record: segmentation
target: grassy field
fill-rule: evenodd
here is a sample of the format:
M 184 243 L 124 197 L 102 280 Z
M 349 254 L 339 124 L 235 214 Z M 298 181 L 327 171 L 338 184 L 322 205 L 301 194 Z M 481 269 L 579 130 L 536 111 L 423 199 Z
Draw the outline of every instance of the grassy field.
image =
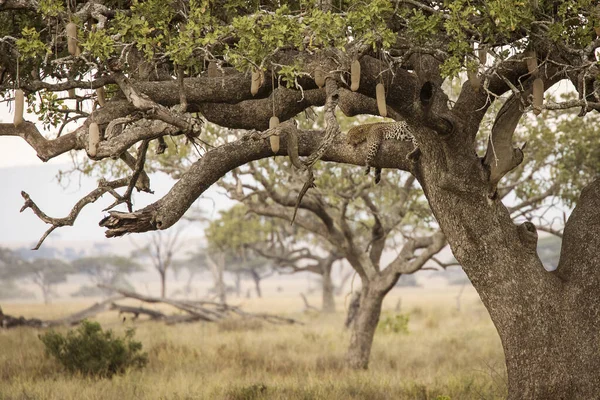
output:
M 115 313 L 104 313 L 97 318 L 105 327 L 120 332 L 133 325 L 137 328 L 136 335 L 150 356 L 148 366 L 111 379 L 88 379 L 67 374 L 52 360 L 47 358 L 37 336 L 40 332 L 29 328 L 0 331 L 0 399 L 228 399 L 235 400 L 274 399 L 448 399 L 455 400 L 504 398 L 506 393 L 506 376 L 500 342 L 487 313 L 473 290 L 466 290 L 461 299 L 461 312 L 457 311 L 455 298 L 458 288 L 434 290 L 414 289 L 395 289 L 386 299 L 384 315 L 394 315 L 398 297 L 402 298 L 401 312 L 410 316 L 409 334 L 378 333 L 375 338 L 369 371 L 353 371 L 345 368 L 343 358 L 350 335 L 342 329 L 344 298 L 337 299 L 340 313 L 330 316 L 302 314 L 300 299 L 290 296 L 242 301 L 245 310 L 282 313 L 303 320 L 304 326 L 277 326 L 254 321 L 237 320 L 215 324 L 195 324 L 171 326 L 153 322 L 125 322 Z M 57 303 L 49 306 L 34 304 L 1 304 L 6 314 L 50 319 L 81 309 L 90 303 Z M 318 302 L 317 297 L 310 299 L 313 304 Z

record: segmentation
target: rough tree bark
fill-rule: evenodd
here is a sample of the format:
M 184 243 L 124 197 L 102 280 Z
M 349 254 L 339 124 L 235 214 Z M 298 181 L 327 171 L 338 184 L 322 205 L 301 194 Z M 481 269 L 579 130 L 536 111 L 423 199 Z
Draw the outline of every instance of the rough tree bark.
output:
M 346 357 L 346 361 L 351 368 L 358 369 L 367 369 L 374 337 L 379 321 L 381 313 L 382 305 L 385 296 L 398 280 L 396 279 L 390 286 L 389 282 L 384 284 L 382 280 L 375 280 L 367 283 L 363 283 L 360 296 L 360 304 L 356 314 L 350 326 L 351 330 L 351 338 Z
M 422 155 L 414 169 L 414 173 L 421 184 L 431 207 L 457 259 L 463 267 L 489 312 L 501 338 L 507 365 L 509 399 L 596 399 L 600 391 L 600 308 L 598 300 L 600 292 L 600 279 L 596 273 L 600 265 L 600 256 L 596 250 L 600 244 L 600 181 L 596 181 L 583 191 L 577 206 L 566 224 L 559 267 L 552 273 L 544 269 L 536 251 L 537 235 L 535 226 L 529 222 L 515 226 L 507 209 L 498 198 L 490 194 L 489 171 L 472 150 L 471 135 L 460 126 L 470 117 L 456 114 L 460 119 L 451 135 L 442 137 L 434 132 L 423 133 Z M 452 153 L 452 161 L 445 156 Z

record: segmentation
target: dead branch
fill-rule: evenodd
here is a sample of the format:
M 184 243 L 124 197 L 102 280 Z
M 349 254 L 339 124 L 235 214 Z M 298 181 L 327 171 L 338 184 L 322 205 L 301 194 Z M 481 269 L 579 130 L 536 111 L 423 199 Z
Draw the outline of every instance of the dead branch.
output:
M 177 315 L 167 316 L 163 319 L 169 324 L 184 322 L 191 322 L 201 320 L 208 322 L 214 322 L 236 315 L 248 318 L 259 318 L 274 324 L 304 324 L 294 319 L 280 316 L 262 313 L 251 313 L 241 310 L 241 308 L 221 303 L 185 301 L 151 297 L 101 284 L 98 287 L 112 290 L 125 297 L 132 298 L 149 303 L 161 303 L 166 304 L 188 313 L 188 315 Z
M 43 328 L 59 326 L 68 326 L 75 325 L 86 319 L 94 316 L 109 309 L 110 306 L 113 302 L 122 298 L 120 295 L 95 304 L 81 311 L 60 319 L 50 320 L 43 320 L 34 318 L 30 319 L 27 319 L 22 316 L 18 317 L 14 317 L 3 313 L 0 307 L 0 327 L 7 329 L 19 326 L 26 326 L 38 328 Z
M 132 314 L 134 320 L 138 318 L 140 314 L 144 315 L 148 315 L 151 319 L 155 320 L 159 319 L 161 320 L 167 318 L 167 315 L 159 311 L 141 307 L 134 307 L 116 304 L 117 303 L 110 303 L 110 310 L 115 310 L 119 312 L 119 315 L 127 313 Z
M 86 205 L 93 203 L 106 193 L 108 192 L 114 195 L 114 189 L 120 187 L 127 185 L 129 181 L 126 177 L 121 179 L 109 182 L 103 180 L 99 182 L 99 187 L 89 193 L 76 203 L 67 217 L 61 218 L 53 218 L 44 213 L 35 203 L 26 192 L 22 191 L 21 195 L 26 200 L 20 211 L 21 212 L 28 208 L 31 208 L 35 215 L 39 217 L 43 222 L 52 226 L 46 231 L 33 249 L 33 250 L 37 250 L 52 231 L 57 228 L 65 226 L 72 226 L 80 212 Z

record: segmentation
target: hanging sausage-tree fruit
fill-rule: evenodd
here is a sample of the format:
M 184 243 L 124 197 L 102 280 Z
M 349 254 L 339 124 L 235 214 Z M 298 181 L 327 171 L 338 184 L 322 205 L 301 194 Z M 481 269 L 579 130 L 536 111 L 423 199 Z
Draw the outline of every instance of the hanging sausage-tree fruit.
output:
M 15 92 L 15 111 L 14 118 L 13 123 L 14 121 L 14 126 L 17 127 L 24 121 L 23 117 L 24 109 L 24 93 L 21 89 L 17 89 Z
M 88 141 L 88 153 L 91 158 L 96 156 L 99 143 L 100 139 L 99 128 L 98 124 L 94 122 L 89 124 Z
M 269 138 L 271 149 L 273 153 L 277 153 L 279 151 L 280 145 L 280 139 L 279 134 L 274 134 L 269 137 Z M 279 124 L 279 120 L 277 116 L 272 116 L 270 119 L 269 124 L 269 128 L 272 129 L 276 128 Z

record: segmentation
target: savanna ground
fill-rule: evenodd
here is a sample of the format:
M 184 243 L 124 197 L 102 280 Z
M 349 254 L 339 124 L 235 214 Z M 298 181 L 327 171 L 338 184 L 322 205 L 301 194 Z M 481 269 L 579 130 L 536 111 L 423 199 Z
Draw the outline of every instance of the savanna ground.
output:
M 237 320 L 213 324 L 198 323 L 185 325 L 167 326 L 160 322 L 124 321 L 113 311 L 97 317 L 104 327 L 120 332 L 133 325 L 137 328 L 136 335 L 149 355 L 149 363 L 144 370 L 134 370 L 112 379 L 89 379 L 67 374 L 52 360 L 47 358 L 38 337 L 39 331 L 29 328 L 0 331 L 0 399 L 228 399 L 235 400 L 274 399 L 436 399 L 440 400 L 499 399 L 506 396 L 506 378 L 501 344 L 488 315 L 473 289 L 466 289 L 461 298 L 461 311 L 457 311 L 455 298 L 460 288 L 451 287 L 446 289 L 395 288 L 386 299 L 383 317 L 396 314 L 395 307 L 401 296 L 401 313 L 409 314 L 408 334 L 378 332 L 375 338 L 369 371 L 352 371 L 344 367 L 344 354 L 350 335 L 342 329 L 344 315 L 341 310 L 349 298 L 337 297 L 339 313 L 332 315 L 302 314 L 300 298 L 291 295 L 239 301 L 245 310 L 277 312 L 305 321 L 305 326 L 277 326 L 252 320 Z M 49 319 L 82 309 L 90 302 L 61 302 L 46 306 L 39 304 L 1 304 L 6 314 Z M 319 298 L 313 297 L 310 301 L 315 305 Z

